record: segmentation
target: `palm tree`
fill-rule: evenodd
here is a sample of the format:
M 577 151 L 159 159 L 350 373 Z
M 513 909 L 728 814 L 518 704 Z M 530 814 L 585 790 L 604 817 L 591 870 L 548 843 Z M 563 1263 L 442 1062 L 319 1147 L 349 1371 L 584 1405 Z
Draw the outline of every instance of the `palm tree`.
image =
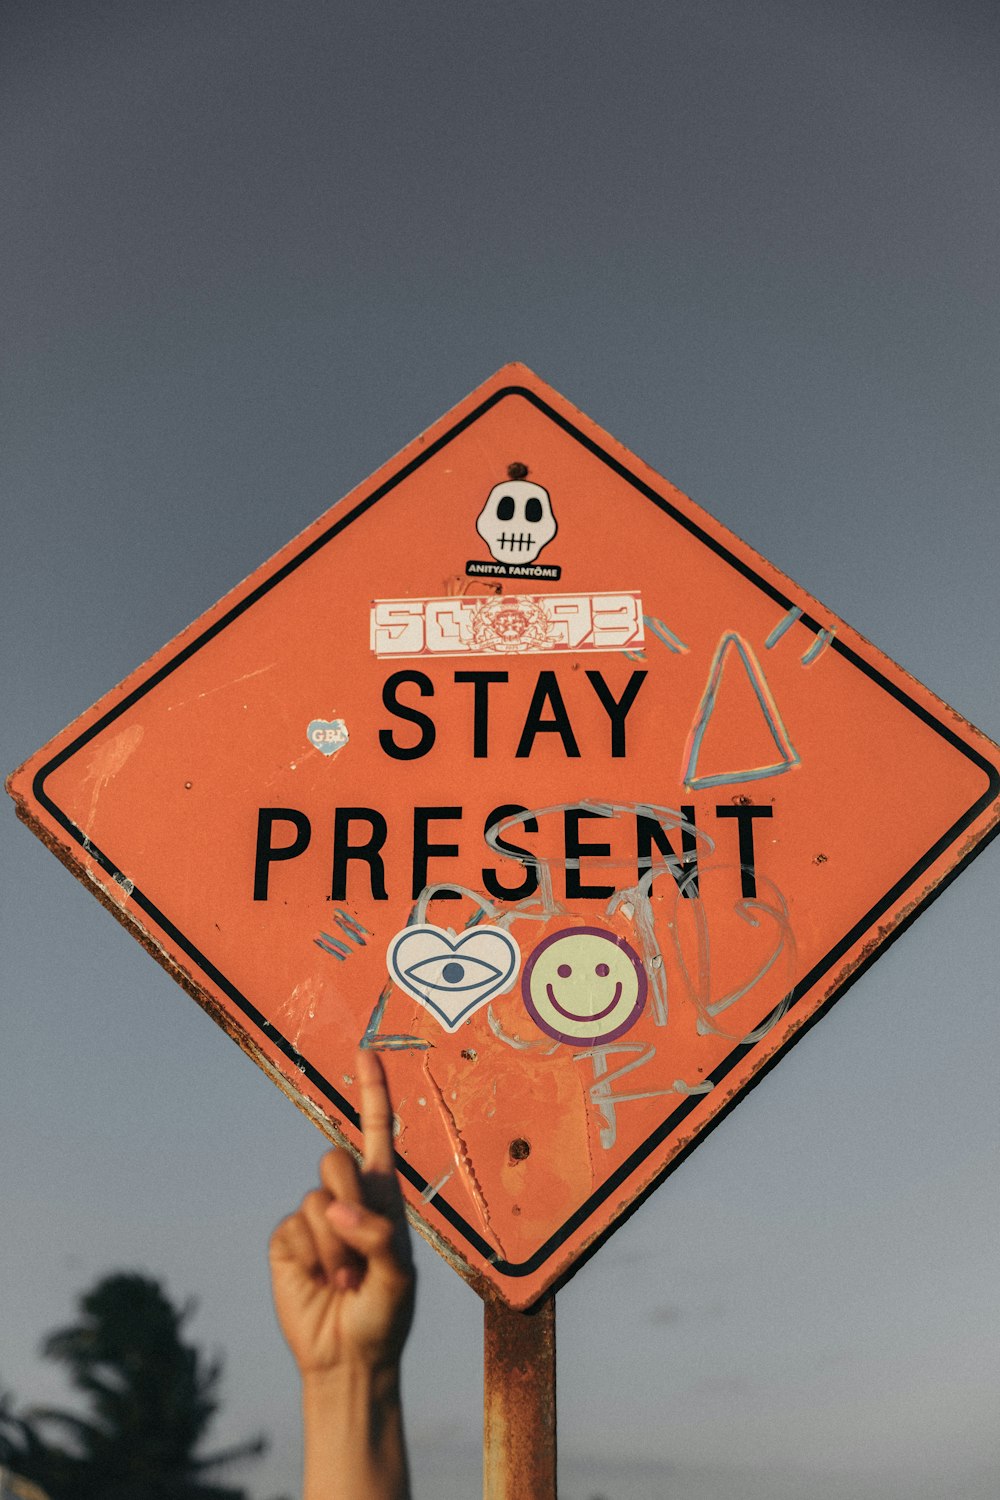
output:
M 85 1417 L 54 1409 L 37 1410 L 19 1418 L 0 1406 L 0 1458 L 47 1489 L 54 1500 L 247 1500 L 246 1491 L 213 1484 L 211 1472 L 239 1459 L 261 1455 L 266 1445 L 261 1437 L 221 1452 L 199 1457 L 196 1452 L 218 1408 L 221 1360 L 209 1360 L 182 1339 L 182 1327 L 194 1310 L 194 1303 L 175 1308 L 156 1281 L 137 1273 L 116 1273 L 106 1276 L 79 1298 L 80 1321 L 47 1335 L 42 1353 L 66 1365 L 72 1385 L 87 1398 L 90 1407 Z M 71 1439 L 69 1448 L 57 1446 L 39 1433 L 43 1429 L 61 1429 Z M 4 1440 L 12 1450 L 5 1459 Z

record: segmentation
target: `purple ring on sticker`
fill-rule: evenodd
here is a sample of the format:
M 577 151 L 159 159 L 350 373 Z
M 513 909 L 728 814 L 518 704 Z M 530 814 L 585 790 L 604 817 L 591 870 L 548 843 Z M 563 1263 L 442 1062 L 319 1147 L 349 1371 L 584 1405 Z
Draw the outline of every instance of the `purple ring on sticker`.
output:
M 648 994 L 648 980 L 642 960 L 628 941 L 600 928 L 585 926 L 562 929 L 539 942 L 523 969 L 521 985 L 525 1007 L 537 1026 L 549 1037 L 576 1047 L 612 1041 L 629 1030 L 642 1014 Z

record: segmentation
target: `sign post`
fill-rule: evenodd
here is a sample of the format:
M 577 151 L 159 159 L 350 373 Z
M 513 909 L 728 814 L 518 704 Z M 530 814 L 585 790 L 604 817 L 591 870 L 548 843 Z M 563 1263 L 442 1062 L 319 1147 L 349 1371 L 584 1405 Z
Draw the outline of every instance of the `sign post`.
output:
M 556 1500 L 556 1369 L 555 1294 L 545 1299 L 533 1314 L 513 1310 L 497 1297 L 487 1296 L 484 1302 L 484 1393 L 483 1500 Z
M 394 1101 L 397 1164 L 413 1223 L 486 1300 L 488 1483 L 509 1494 L 519 1464 L 542 1495 L 554 1460 L 554 1291 L 999 831 L 1000 749 L 844 622 L 523 367 L 511 364 L 492 377 L 26 762 L 8 783 L 20 816 L 328 1136 L 359 1146 L 358 1091 L 350 1060 L 358 1043 L 383 1053 Z

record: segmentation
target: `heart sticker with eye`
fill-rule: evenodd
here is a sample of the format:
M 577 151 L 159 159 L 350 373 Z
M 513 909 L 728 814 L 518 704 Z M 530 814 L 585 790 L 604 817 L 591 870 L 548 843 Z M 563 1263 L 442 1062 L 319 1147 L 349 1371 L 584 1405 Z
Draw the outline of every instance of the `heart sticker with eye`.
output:
M 406 928 L 393 938 L 386 955 L 389 972 L 396 985 L 427 1008 L 448 1032 L 452 1032 L 477 1009 L 512 986 L 520 966 L 521 955 L 517 943 L 502 928 L 478 927 L 456 935 L 453 931 L 428 924 L 418 924 Z

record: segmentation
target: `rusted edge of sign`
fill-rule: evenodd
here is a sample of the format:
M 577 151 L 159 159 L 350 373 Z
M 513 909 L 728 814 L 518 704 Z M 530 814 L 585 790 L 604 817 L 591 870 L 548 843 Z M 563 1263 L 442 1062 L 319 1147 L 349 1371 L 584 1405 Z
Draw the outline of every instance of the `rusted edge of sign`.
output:
M 22 795 L 12 788 L 15 772 L 7 779 L 6 788 L 14 803 L 17 816 L 41 842 L 139 944 L 275 1084 L 296 1107 L 332 1144 L 347 1150 L 361 1163 L 361 1151 L 333 1120 L 309 1098 L 298 1091 L 253 1038 L 190 971 L 174 959 L 134 914 L 113 896 L 109 888 L 82 859 L 75 857 L 70 848 L 62 844 L 33 813 Z M 407 1219 L 436 1252 L 444 1258 L 484 1301 L 503 1301 L 485 1277 L 468 1264 L 456 1247 L 407 1204 Z M 103 871 L 115 882 L 111 863 L 92 846 L 86 851 Z M 122 885 L 122 902 L 128 902 L 130 891 Z M 360 1129 L 360 1120 L 356 1114 L 350 1123 Z

